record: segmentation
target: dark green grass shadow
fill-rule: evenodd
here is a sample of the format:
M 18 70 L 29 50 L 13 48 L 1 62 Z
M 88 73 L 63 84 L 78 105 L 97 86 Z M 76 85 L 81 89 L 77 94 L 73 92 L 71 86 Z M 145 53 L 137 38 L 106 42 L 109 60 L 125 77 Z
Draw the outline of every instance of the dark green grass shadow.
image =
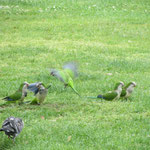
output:
M 15 146 L 15 142 L 14 144 L 12 140 L 11 142 L 11 139 L 4 139 L 3 142 L 0 143 L 0 150 L 9 150 L 11 148 Z M 5 138 L 6 138 L 6 137 L 5 136 Z

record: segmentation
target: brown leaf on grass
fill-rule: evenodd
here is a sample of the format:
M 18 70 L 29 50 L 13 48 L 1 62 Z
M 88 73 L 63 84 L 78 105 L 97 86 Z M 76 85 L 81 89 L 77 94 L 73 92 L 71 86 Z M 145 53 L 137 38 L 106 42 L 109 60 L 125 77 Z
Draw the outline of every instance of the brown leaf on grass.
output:
M 68 140 L 66 141 L 70 142 L 72 137 L 73 136 L 68 136 Z
M 44 116 L 40 116 L 42 117 L 40 118 L 44 120 L 45 119 Z

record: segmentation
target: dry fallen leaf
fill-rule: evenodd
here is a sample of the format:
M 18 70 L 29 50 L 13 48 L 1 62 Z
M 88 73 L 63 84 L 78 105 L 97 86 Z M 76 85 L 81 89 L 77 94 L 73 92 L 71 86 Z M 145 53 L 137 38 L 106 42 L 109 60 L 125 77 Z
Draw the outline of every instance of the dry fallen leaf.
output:
M 113 74 L 111 73 L 107 73 L 107 75 L 111 76 Z
M 68 140 L 66 141 L 70 142 L 72 137 L 73 136 L 68 136 Z
M 58 120 L 56 119 L 55 120 L 51 120 L 49 121 L 55 122 Z
M 44 116 L 41 116 L 41 119 L 45 119 Z

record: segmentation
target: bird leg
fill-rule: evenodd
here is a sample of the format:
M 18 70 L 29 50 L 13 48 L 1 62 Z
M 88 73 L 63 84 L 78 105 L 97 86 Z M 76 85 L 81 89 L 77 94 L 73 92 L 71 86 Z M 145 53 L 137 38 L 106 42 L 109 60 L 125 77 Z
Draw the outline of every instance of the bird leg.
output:
M 15 137 L 13 137 L 13 143 L 15 143 Z

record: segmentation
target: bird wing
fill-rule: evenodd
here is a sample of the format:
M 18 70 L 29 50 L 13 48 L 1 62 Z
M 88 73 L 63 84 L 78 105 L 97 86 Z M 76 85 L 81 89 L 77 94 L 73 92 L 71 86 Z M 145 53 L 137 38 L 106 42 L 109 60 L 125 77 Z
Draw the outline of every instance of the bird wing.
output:
M 2 126 L 2 128 L 4 131 L 11 132 L 15 132 L 15 129 L 11 127 L 14 125 L 12 124 L 10 118 L 7 118 L 4 122 Z
M 125 90 L 130 86 L 132 82 L 129 82 L 124 88 Z
M 16 122 L 17 123 L 15 120 L 14 118 L 14 120 L 10 120 L 10 126 L 13 130 L 14 129 L 15 132 L 18 133 L 18 130 Z
M 107 93 L 103 95 L 103 98 L 107 100 L 112 100 L 117 97 L 118 93 L 117 95 L 117 92 L 113 91 L 108 93 Z
M 14 123 L 14 128 L 15 126 L 16 133 L 20 133 L 24 125 L 23 121 L 21 121 L 23 120 L 19 118 L 15 118 Z
M 29 84 L 28 89 L 30 91 L 34 93 L 35 96 L 37 94 L 39 89 L 38 90 L 37 84 L 40 82 L 36 82 L 36 83 Z
M 1 129 L 3 129 L 3 131 L 11 132 L 15 132 L 15 129 L 13 128 L 9 125 L 5 126 Z
M 63 67 L 63 69 L 73 78 L 77 77 L 78 75 L 78 70 L 77 63 L 73 62 L 70 62 L 66 63 Z
M 15 93 L 11 95 L 4 98 L 3 99 L 3 100 L 8 101 L 16 101 L 20 99 L 21 99 L 22 93 L 21 91 L 16 91 Z
M 124 88 L 121 93 L 120 97 L 124 97 L 126 94 L 126 89 Z
M 65 83 L 66 77 L 66 75 L 64 71 L 59 71 L 55 69 L 54 69 L 50 72 L 53 72 L 55 77 L 61 81 Z

